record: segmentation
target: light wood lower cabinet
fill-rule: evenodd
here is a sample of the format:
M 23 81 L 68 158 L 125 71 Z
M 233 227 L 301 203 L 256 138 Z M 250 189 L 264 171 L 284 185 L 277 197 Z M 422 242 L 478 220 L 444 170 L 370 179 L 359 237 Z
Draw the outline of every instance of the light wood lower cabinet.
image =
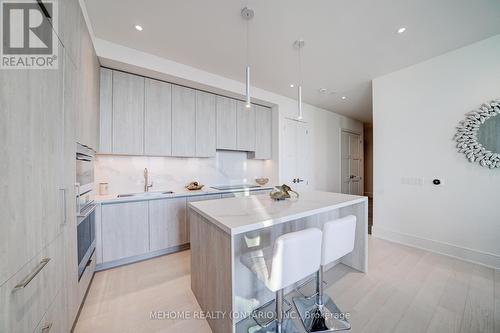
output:
M 187 212 L 189 202 L 212 200 L 229 197 L 244 196 L 269 192 L 269 190 L 257 190 L 257 191 L 220 194 L 211 194 L 195 196 L 155 199 L 133 202 L 102 204 L 96 208 L 96 251 L 95 256 L 98 270 L 153 257 L 162 254 L 185 249 L 189 243 L 190 227 L 189 218 Z
M 188 243 L 188 233 L 186 217 L 186 198 L 174 198 L 170 199 L 153 200 L 149 201 L 149 219 L 150 241 L 150 251 L 157 251 L 163 249 Z
M 140 202 L 134 202 L 104 205 L 101 210 L 102 218 L 102 250 L 103 262 L 113 261 L 142 254 L 149 252 L 149 247 L 148 206 L 148 201 L 142 201 Z

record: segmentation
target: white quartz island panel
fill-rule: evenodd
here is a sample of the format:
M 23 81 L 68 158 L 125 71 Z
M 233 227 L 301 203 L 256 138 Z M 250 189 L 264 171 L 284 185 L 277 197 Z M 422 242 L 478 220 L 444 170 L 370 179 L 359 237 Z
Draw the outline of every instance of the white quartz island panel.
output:
M 249 197 L 228 199 L 208 202 L 197 202 L 189 204 L 191 208 L 229 234 L 234 235 L 259 229 L 290 221 L 360 203 L 368 201 L 366 197 L 337 193 L 314 191 L 302 193 L 298 199 L 289 199 L 281 201 L 274 201 L 266 194 Z

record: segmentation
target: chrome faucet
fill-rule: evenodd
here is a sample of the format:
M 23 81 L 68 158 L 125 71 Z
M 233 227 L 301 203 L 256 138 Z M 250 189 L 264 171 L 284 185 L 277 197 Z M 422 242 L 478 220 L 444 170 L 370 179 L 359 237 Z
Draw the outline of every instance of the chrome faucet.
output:
M 149 179 L 148 173 L 149 173 L 147 168 L 145 168 L 144 171 L 144 192 L 148 192 L 149 190 L 153 185 L 153 183 L 149 184 Z

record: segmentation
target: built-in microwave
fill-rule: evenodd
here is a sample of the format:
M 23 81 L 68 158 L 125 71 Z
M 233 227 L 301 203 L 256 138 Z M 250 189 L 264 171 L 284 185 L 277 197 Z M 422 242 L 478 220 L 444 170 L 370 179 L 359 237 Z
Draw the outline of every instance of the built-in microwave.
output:
M 94 199 L 94 151 L 88 147 L 77 143 L 76 152 L 76 186 L 77 214 L 82 215 L 84 210 L 93 203 Z

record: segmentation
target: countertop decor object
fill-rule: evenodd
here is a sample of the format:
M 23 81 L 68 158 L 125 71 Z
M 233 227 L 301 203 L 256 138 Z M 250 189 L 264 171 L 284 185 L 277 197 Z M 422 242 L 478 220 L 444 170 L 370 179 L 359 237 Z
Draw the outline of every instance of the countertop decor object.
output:
M 457 142 L 457 151 L 465 154 L 470 163 L 477 162 L 482 166 L 492 169 L 496 168 L 500 168 L 500 99 L 495 100 L 484 104 L 477 109 L 466 114 L 466 118 L 460 122 L 454 138 Z
M 191 182 L 187 185 L 186 186 L 187 189 L 192 191 L 195 190 L 200 190 L 205 186 L 201 184 L 200 184 L 196 181 L 192 181 L 194 182 Z
M 269 178 L 256 178 L 255 180 L 257 184 L 261 185 L 262 186 L 266 185 L 269 181 Z
M 270 193 L 270 197 L 275 200 L 279 201 L 280 200 L 284 200 L 290 198 L 291 198 L 290 193 L 291 192 L 295 194 L 296 198 L 300 198 L 298 192 L 292 190 L 288 185 L 284 184 L 280 186 L 276 186 Z
M 99 194 L 102 195 L 108 195 L 109 188 L 109 184 L 106 182 L 102 182 L 104 183 L 99 183 Z

